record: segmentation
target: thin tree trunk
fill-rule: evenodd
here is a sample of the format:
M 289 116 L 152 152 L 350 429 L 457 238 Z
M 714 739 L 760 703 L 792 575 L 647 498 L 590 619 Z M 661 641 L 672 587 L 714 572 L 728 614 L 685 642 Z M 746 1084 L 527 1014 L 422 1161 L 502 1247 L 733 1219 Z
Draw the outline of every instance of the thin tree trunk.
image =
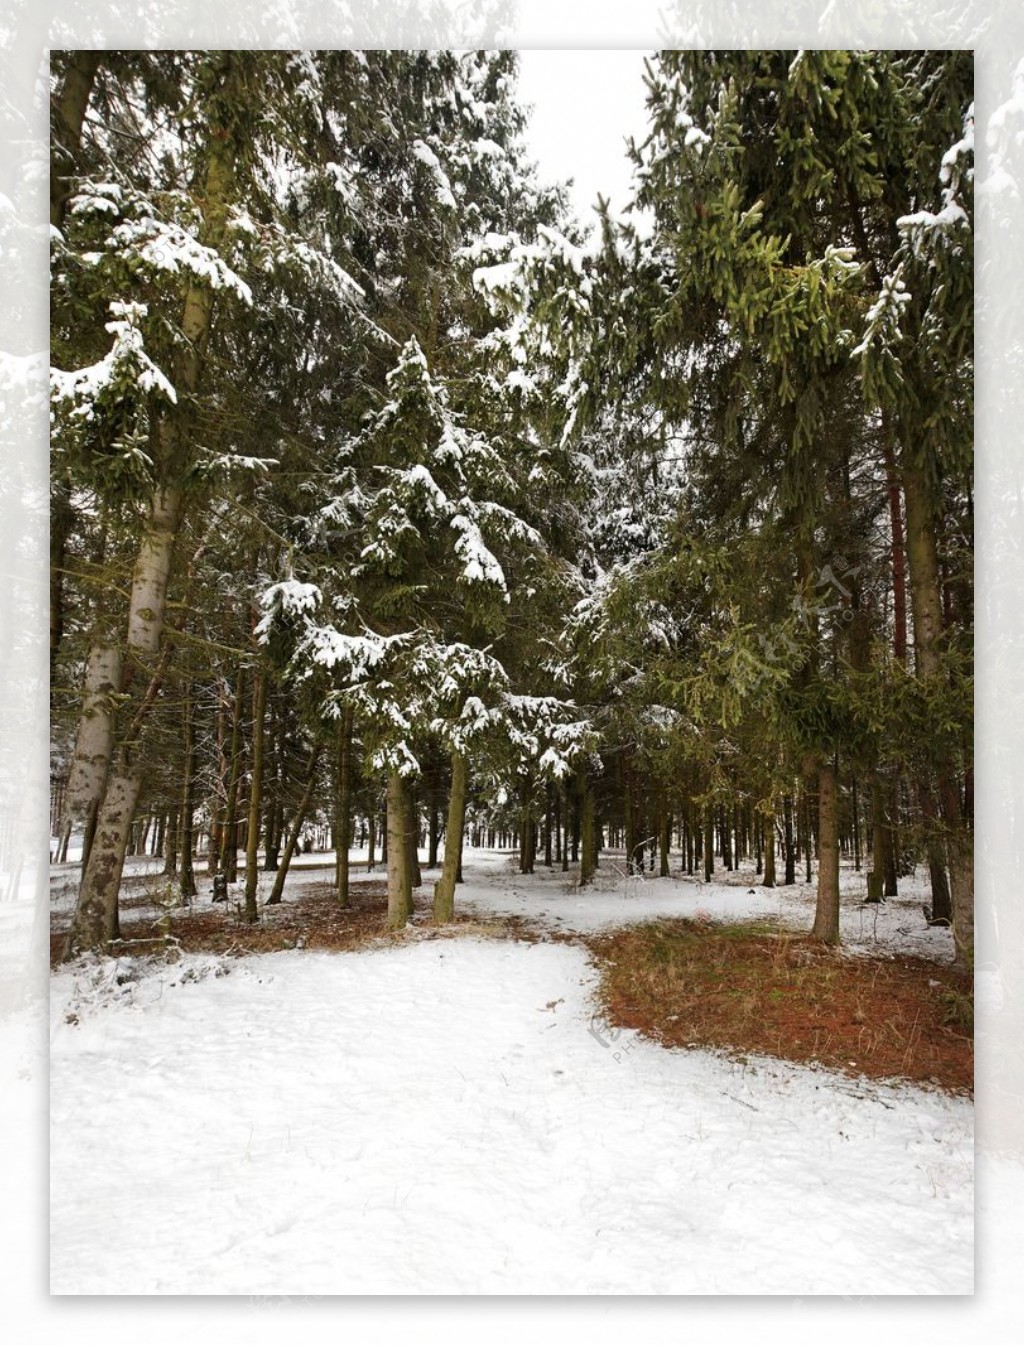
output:
M 322 741 L 316 741 L 313 746 L 307 768 L 305 787 L 288 836 L 267 904 L 272 905 L 281 904 L 285 881 L 312 798 L 316 781 L 317 766 L 322 747 Z
M 940 644 L 943 631 L 941 585 L 935 526 L 935 513 L 927 480 L 922 469 L 912 462 L 910 453 L 905 450 L 901 466 L 906 512 L 906 545 L 911 594 L 916 674 L 925 684 L 942 676 Z M 973 835 L 959 805 L 959 793 L 951 769 L 945 764 L 939 771 L 939 804 L 945 826 L 956 962 L 959 967 L 973 967 L 974 890 L 973 869 Z
M 228 883 L 234 883 L 237 879 L 237 810 L 238 794 L 241 771 L 241 748 L 242 734 L 241 729 L 244 701 L 244 667 L 238 669 L 233 707 L 233 718 L 230 749 L 231 759 L 223 831 L 221 839 L 220 867 Z
M 163 874 L 172 880 L 177 877 L 178 859 L 178 808 L 174 807 L 169 810 L 166 834 L 165 847 L 165 859 Z
M 776 884 L 776 850 L 775 815 L 773 810 L 764 814 L 762 818 L 763 848 L 763 869 L 762 886 L 769 888 L 774 888 Z
M 784 885 L 795 885 L 796 855 L 793 819 L 793 799 L 791 794 L 786 794 L 783 800 L 785 851 L 785 870 Z
M 256 923 L 259 918 L 257 901 L 258 885 L 258 850 L 262 804 L 264 757 L 264 724 L 267 684 L 265 671 L 259 668 L 254 679 L 253 701 L 252 757 L 250 779 L 248 818 L 246 844 L 245 919 L 250 923 Z
M 433 919 L 436 924 L 449 923 L 454 917 L 454 894 L 462 847 L 467 787 L 467 765 L 464 755 L 453 751 L 451 760 L 452 768 L 452 780 L 445 834 L 444 855 L 442 873 L 434 888 L 433 909 Z
M 819 858 L 816 912 L 811 936 L 829 944 L 839 944 L 839 861 L 837 775 L 835 764 L 830 762 L 820 764 L 817 772 L 818 792 L 818 854 Z
M 335 844 L 336 848 L 336 893 L 340 906 L 346 907 L 350 906 L 350 882 L 349 852 L 351 843 L 352 783 L 352 746 L 353 712 L 351 705 L 345 704 L 338 730 Z
M 387 924 L 390 929 L 403 928 L 412 916 L 411 882 L 408 870 L 408 854 L 406 842 L 406 794 L 405 783 L 397 771 L 390 771 L 387 783 L 387 852 L 388 898 Z
M 596 861 L 597 857 L 595 803 L 593 791 L 590 787 L 585 771 L 581 770 L 578 775 L 578 787 L 580 798 L 580 876 L 579 883 L 581 887 L 588 885 L 593 879 L 597 866 Z
M 194 738 L 194 710 L 190 686 L 186 680 L 184 693 L 183 716 L 183 734 L 184 746 L 181 805 L 180 858 L 179 890 L 184 903 L 189 903 L 196 894 L 193 858 L 194 846 L 193 826 L 194 820 L 194 801 L 193 794 L 195 761 Z

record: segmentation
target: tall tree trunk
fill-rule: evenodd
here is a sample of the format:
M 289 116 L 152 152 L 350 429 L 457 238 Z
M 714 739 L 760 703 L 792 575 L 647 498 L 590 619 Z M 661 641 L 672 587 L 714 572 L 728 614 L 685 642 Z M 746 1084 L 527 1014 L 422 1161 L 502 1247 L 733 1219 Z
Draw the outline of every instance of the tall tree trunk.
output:
M 173 879 L 177 877 L 178 857 L 178 809 L 176 805 L 169 810 L 168 817 L 165 844 L 165 861 L 163 871 L 164 876 Z
M 83 701 L 65 796 L 66 824 L 80 824 L 83 829 L 82 870 L 86 868 L 100 804 L 106 783 L 113 751 L 114 733 L 114 701 L 121 688 L 122 662 L 120 651 L 116 646 L 96 644 L 89 649 L 84 678 Z
M 911 453 L 905 449 L 901 466 L 906 512 L 906 540 L 914 635 L 915 673 L 925 683 L 934 682 L 942 676 L 940 645 L 943 629 L 941 583 L 936 536 L 935 509 L 924 469 L 911 461 Z M 968 969 L 973 966 L 974 890 L 973 867 L 973 836 L 969 819 L 964 817 L 953 772 L 947 763 L 939 769 L 939 804 L 944 825 L 949 872 L 956 963 Z
M 579 844 L 580 864 L 580 876 L 579 883 L 581 887 L 588 885 L 593 879 L 597 868 L 597 845 L 595 803 L 594 794 L 584 770 L 580 770 L 577 778 L 580 801 L 580 840 Z
M 444 856 L 442 873 L 434 888 L 433 919 L 436 924 L 449 923 L 454 917 L 454 894 L 462 847 L 467 788 L 467 766 L 465 757 L 457 751 L 451 754 L 452 779 L 445 834 Z
M 196 283 L 187 288 L 181 319 L 182 341 L 175 357 L 172 380 L 177 390 L 177 403 L 160 408 L 152 418 L 149 449 L 157 479 L 135 561 L 127 617 L 127 646 L 134 659 L 127 668 L 122 690 L 128 690 L 135 664 L 144 666 L 159 648 L 166 610 L 166 592 L 174 543 L 183 509 L 182 487 L 195 452 L 192 430 L 195 397 L 199 390 L 201 362 L 211 323 L 215 293 L 210 285 Z M 202 201 L 204 218 L 200 241 L 216 250 L 225 236 L 234 177 L 235 139 L 224 128 L 212 127 L 209 139 Z M 108 843 L 127 845 L 128 831 L 120 829 L 124 802 L 131 793 L 136 799 L 141 788 L 141 766 L 134 748 L 142 726 L 137 726 L 131 748 L 120 750 L 125 767 L 109 778 L 107 788 L 116 791 L 109 809 L 102 803 L 98 812 L 109 820 L 105 833 Z M 90 876 L 89 865 L 84 866 L 79 903 L 116 907 L 125 851 L 115 858 L 105 853 Z M 229 72 L 236 55 L 230 52 L 214 52 L 208 58 L 220 73 Z M 97 923 L 83 917 L 82 929 L 99 930 Z M 101 894 L 98 887 L 105 882 L 116 885 Z M 153 702 L 148 693 L 143 703 L 147 711 Z
M 714 873 L 714 811 L 713 804 L 709 801 L 704 806 L 704 821 L 703 842 L 704 882 L 710 882 Z
M 228 883 L 234 883 L 237 879 L 237 866 L 238 794 L 241 770 L 242 719 L 243 715 L 245 682 L 244 667 L 240 667 L 237 673 L 233 709 L 233 717 L 230 748 L 231 758 L 223 831 L 221 841 L 220 867 Z
M 787 793 L 783 799 L 784 827 L 784 852 L 785 868 L 784 885 L 795 885 L 796 857 L 793 811 L 793 799 L 791 794 Z
M 353 713 L 351 705 L 345 704 L 338 728 L 336 786 L 336 813 L 335 830 L 336 860 L 336 894 L 340 905 L 347 908 L 350 904 L 350 887 L 349 852 L 351 844 L 352 788 L 352 747 Z
M 872 869 L 869 878 L 869 896 L 873 900 L 879 900 L 884 896 L 892 894 L 887 889 L 896 870 L 892 853 L 892 835 L 887 816 L 885 783 L 878 775 L 872 777 L 871 794 L 872 832 Z
M 407 854 L 407 868 L 410 891 L 409 895 L 410 909 L 412 909 L 412 889 L 422 885 L 422 876 L 419 861 L 419 831 L 417 802 L 412 784 L 406 780 L 405 842 Z
M 931 897 L 931 920 L 936 921 L 944 920 L 952 925 L 952 910 L 949 885 L 945 867 L 945 859 L 938 825 L 937 810 L 933 794 L 927 784 L 921 783 L 919 787 L 919 800 L 925 823 L 925 844 L 930 877 Z
M 829 944 L 839 944 L 839 848 L 838 825 L 837 772 L 834 763 L 820 763 L 817 774 L 818 794 L 818 854 L 819 860 L 816 911 L 811 936 Z
M 316 741 L 313 746 L 307 767 L 305 787 L 292 823 L 267 904 L 272 905 L 281 904 L 285 881 L 312 798 L 316 781 L 317 766 L 322 747 L 322 741 Z
M 51 146 L 50 177 L 50 223 L 54 228 L 62 229 L 81 140 L 81 131 L 102 52 L 94 51 L 75 51 L 70 57 L 62 84 L 55 98 L 55 113 Z
M 255 674 L 253 693 L 252 758 L 250 777 L 246 851 L 245 918 L 249 923 L 258 923 L 259 915 L 257 902 L 258 886 L 258 851 L 262 805 L 264 758 L 264 722 L 266 705 L 267 677 L 265 670 L 260 667 Z
M 184 903 L 189 903 L 196 894 L 193 856 L 194 852 L 194 785 L 195 763 L 194 730 L 194 709 L 190 685 L 186 679 L 183 704 L 183 759 L 181 805 L 180 858 L 179 890 Z
M 117 900 L 131 825 L 142 782 L 142 774 L 124 754 L 119 754 L 100 805 L 92 848 L 80 890 L 71 928 L 63 951 L 63 960 L 68 961 L 88 950 L 106 950 L 112 942 L 120 937 Z
M 774 810 L 764 813 L 762 821 L 763 843 L 763 871 L 762 886 L 769 888 L 774 888 L 776 884 L 776 850 L 775 817 Z
M 399 773 L 393 770 L 389 773 L 387 783 L 387 853 L 388 899 L 387 924 L 390 929 L 403 928 L 412 916 L 411 877 L 408 872 L 408 853 L 406 841 L 406 793 L 405 784 Z

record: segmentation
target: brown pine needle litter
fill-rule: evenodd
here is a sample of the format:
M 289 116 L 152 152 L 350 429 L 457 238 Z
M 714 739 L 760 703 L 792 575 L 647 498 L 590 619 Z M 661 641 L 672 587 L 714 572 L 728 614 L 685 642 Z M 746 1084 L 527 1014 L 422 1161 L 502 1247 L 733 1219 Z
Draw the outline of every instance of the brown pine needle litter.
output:
M 654 922 L 585 938 L 601 972 L 599 996 L 609 1025 L 634 1029 L 666 1046 L 721 1049 L 735 1056 L 763 1054 L 803 1063 L 815 1063 L 855 1075 L 933 1084 L 952 1092 L 973 1093 L 973 997 L 970 977 L 950 967 L 911 957 L 846 956 L 807 937 L 760 924 L 715 925 L 680 919 Z
M 133 895 L 122 901 L 122 944 L 112 950 L 124 956 L 175 956 L 184 951 L 240 956 L 292 948 L 340 951 L 383 945 L 401 939 L 467 936 L 584 943 L 600 969 L 600 1011 L 610 1026 L 634 1029 L 668 1047 L 718 1049 L 739 1057 L 762 1054 L 878 1079 L 903 1079 L 961 1093 L 973 1093 L 973 991 L 970 977 L 949 967 L 915 957 L 848 955 L 799 934 L 765 923 L 716 924 L 705 920 L 667 919 L 586 936 L 546 930 L 521 917 L 485 917 L 460 911 L 452 925 L 437 928 L 430 922 L 430 883 L 415 891 L 415 928 L 393 932 L 386 929 L 386 882 L 353 883 L 350 906 L 341 907 L 328 878 L 300 881 L 282 905 L 262 908 L 260 923 L 248 926 L 233 907 L 165 907 L 157 919 L 152 896 Z M 55 919 L 51 936 L 51 963 L 59 962 L 65 921 Z

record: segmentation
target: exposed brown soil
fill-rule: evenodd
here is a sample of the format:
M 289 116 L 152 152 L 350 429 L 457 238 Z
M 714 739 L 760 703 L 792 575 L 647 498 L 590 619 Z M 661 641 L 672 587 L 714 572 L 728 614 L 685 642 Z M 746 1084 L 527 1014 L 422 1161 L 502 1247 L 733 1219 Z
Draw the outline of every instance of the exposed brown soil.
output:
M 635 1029 L 667 1046 L 720 1048 L 734 1055 L 765 1054 L 805 1063 L 814 1062 L 850 1074 L 928 1082 L 956 1092 L 973 1092 L 973 1002 L 970 976 L 918 958 L 847 957 L 808 938 L 751 925 L 711 926 L 674 919 L 586 938 L 600 968 L 603 1009 L 609 1025 Z

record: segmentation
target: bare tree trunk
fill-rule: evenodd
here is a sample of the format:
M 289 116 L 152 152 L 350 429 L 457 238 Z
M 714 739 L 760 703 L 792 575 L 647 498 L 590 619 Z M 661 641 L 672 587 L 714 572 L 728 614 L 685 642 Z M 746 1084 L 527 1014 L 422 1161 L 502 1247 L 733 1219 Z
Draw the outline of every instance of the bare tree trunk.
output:
M 585 886 L 592 882 L 597 869 L 597 857 L 598 844 L 594 794 L 584 770 L 580 770 L 578 777 L 581 798 L 580 807 L 580 887 Z
M 237 866 L 238 794 L 241 771 L 241 760 L 242 724 L 245 682 L 244 667 L 240 667 L 237 672 L 233 710 L 233 717 L 230 750 L 231 758 L 223 831 L 221 839 L 220 868 L 229 884 L 237 881 Z
M 835 763 L 820 763 L 817 774 L 818 792 L 818 855 L 819 859 L 816 912 L 811 936 L 829 944 L 839 944 L 839 860 L 837 775 Z
M 408 854 L 406 842 L 406 793 L 405 784 L 398 771 L 390 771 L 387 783 L 387 849 L 388 903 L 387 924 L 390 929 L 403 928 L 412 916 L 411 879 L 408 870 Z
M 89 649 L 84 678 L 83 701 L 65 797 L 66 824 L 82 824 L 83 832 L 82 870 L 86 867 L 100 803 L 106 782 L 113 750 L 114 732 L 114 698 L 121 690 L 122 664 L 120 650 L 115 646 L 96 644 Z
M 452 753 L 452 780 L 446 825 L 442 874 L 434 887 L 433 918 L 435 924 L 449 923 L 454 917 L 454 894 L 462 847 L 467 789 L 467 764 L 464 756 L 457 751 Z
M 142 782 L 141 772 L 124 759 L 120 758 L 112 772 L 99 809 L 93 843 L 81 886 L 71 927 L 63 952 L 63 959 L 67 961 L 88 950 L 107 949 L 112 941 L 120 937 L 117 900 L 131 825 Z
M 792 795 L 787 793 L 783 799 L 785 851 L 785 870 L 784 885 L 795 885 L 795 878 L 796 855 L 793 820 L 793 800 Z
M 935 513 L 928 483 L 921 468 L 910 460 L 910 453 L 905 450 L 901 464 L 906 512 L 906 539 L 913 622 L 916 675 L 926 683 L 942 676 L 940 645 L 943 628 L 941 581 L 936 540 Z M 967 968 L 973 967 L 974 889 L 973 866 L 973 837 L 969 818 L 964 817 L 953 772 L 947 764 L 939 770 L 939 801 L 945 833 L 957 965 Z
M 774 888 L 776 884 L 776 848 L 775 817 L 774 810 L 763 814 L 762 822 L 763 838 L 763 871 L 762 886 L 769 888 Z
M 193 823 L 194 819 L 194 801 L 193 794 L 195 761 L 194 744 L 194 712 L 190 688 L 186 682 L 183 711 L 184 760 L 183 764 L 180 845 L 180 872 L 179 887 L 183 901 L 188 904 L 196 894 L 193 857 L 194 849 Z
M 313 747 L 308 764 L 305 787 L 288 836 L 267 904 L 279 904 L 282 900 L 285 881 L 301 830 L 307 814 L 315 787 L 317 766 L 322 746 L 322 742 L 316 741 Z
M 255 676 L 253 702 L 253 737 L 246 851 L 245 918 L 250 923 L 256 923 L 259 918 L 257 902 L 258 882 L 258 850 L 262 797 L 264 749 L 264 723 L 266 700 L 266 671 L 260 668 Z
M 190 284 L 184 300 L 181 323 L 182 342 L 176 354 L 172 380 L 178 392 L 178 402 L 160 409 L 151 420 L 150 449 L 157 479 L 135 561 L 127 617 L 127 647 L 135 662 L 127 668 L 120 690 L 128 690 L 136 664 L 144 665 L 159 649 L 166 611 L 166 593 L 175 537 L 180 523 L 183 505 L 182 485 L 193 455 L 192 422 L 194 398 L 199 389 L 201 361 L 213 314 L 214 291 L 208 284 Z M 214 127 L 207 143 L 207 160 L 202 196 L 204 220 L 200 241 L 216 249 L 225 236 L 234 177 L 235 139 L 224 127 Z M 123 765 L 108 780 L 107 791 L 115 791 L 109 809 L 105 799 L 98 812 L 105 819 L 105 845 L 127 844 L 131 817 L 123 821 L 124 802 L 130 795 L 135 801 L 141 788 L 141 765 L 134 750 L 141 731 L 140 714 L 147 714 L 153 700 L 147 691 L 142 708 L 132 721 L 130 745 L 123 743 L 120 750 Z M 101 926 L 84 912 L 99 903 L 105 908 L 116 906 L 125 850 L 116 857 L 104 852 L 91 873 L 93 854 L 84 868 L 78 903 L 84 908 L 78 938 L 87 930 L 98 931 Z M 231 52 L 216 52 L 209 55 L 210 63 L 228 72 L 235 57 Z M 115 883 L 110 891 L 100 892 L 102 883 Z
M 353 712 L 351 705 L 345 704 L 339 725 L 337 752 L 335 845 L 336 849 L 336 895 L 341 906 L 346 907 L 350 906 L 349 855 L 351 840 L 352 787 L 352 746 Z

